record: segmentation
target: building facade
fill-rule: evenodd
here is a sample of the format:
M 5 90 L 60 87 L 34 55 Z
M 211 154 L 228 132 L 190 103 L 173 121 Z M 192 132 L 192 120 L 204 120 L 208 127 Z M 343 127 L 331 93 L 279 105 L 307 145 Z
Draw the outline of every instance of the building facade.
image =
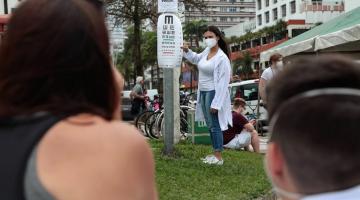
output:
M 347 12 L 352 10 L 358 7 L 360 7 L 360 1 L 358 0 L 345 0 L 345 12 Z
M 19 2 L 21 2 L 21 0 L 0 0 L 0 15 L 2 15 L 11 14 L 15 9 Z
M 256 0 L 256 30 L 262 29 L 267 26 L 275 25 L 277 21 L 281 19 L 285 21 L 294 20 L 304 20 L 306 24 L 310 24 L 323 23 L 333 18 L 338 16 L 345 11 L 345 7 L 344 0 Z
M 184 17 L 185 15 L 185 22 L 189 21 L 198 20 L 202 19 L 208 22 L 209 25 L 213 25 L 219 27 L 220 30 L 224 30 L 226 28 L 233 26 L 242 22 L 248 21 L 255 18 L 255 0 L 207 0 L 206 2 L 207 6 L 204 11 L 205 12 L 201 12 L 194 8 L 189 6 L 185 6 Z
M 312 28 L 312 27 L 325 22 L 334 18 L 345 12 L 345 4 L 344 0 L 256 0 L 256 13 L 255 24 L 256 28 L 251 31 L 255 36 L 247 41 L 243 41 L 242 44 L 236 44 L 232 50 L 233 54 L 232 58 L 235 59 L 241 58 L 242 51 L 249 51 L 255 60 L 258 60 L 260 53 L 269 49 L 275 46 Z

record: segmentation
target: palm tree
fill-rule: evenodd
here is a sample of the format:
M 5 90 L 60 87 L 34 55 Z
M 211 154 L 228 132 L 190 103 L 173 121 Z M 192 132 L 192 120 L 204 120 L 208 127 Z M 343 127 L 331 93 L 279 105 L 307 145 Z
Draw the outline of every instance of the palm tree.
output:
M 206 20 L 195 20 L 195 21 L 191 21 L 186 23 L 184 27 L 184 31 L 185 37 L 186 40 L 190 40 L 190 46 L 192 46 L 193 39 L 195 39 L 195 44 L 198 49 L 199 47 L 199 42 L 201 39 L 203 34 L 206 30 L 208 25 Z
M 241 70 L 241 74 L 242 72 L 245 76 L 245 78 L 246 80 L 250 78 L 250 76 L 253 72 L 252 65 L 251 67 L 253 60 L 253 59 L 248 51 L 244 51 L 246 52 L 243 52 L 242 65 Z

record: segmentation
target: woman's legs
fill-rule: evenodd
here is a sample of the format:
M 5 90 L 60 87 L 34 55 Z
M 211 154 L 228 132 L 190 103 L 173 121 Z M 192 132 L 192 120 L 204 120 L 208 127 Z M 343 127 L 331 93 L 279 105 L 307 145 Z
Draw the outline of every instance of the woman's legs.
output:
M 202 107 L 202 109 L 206 123 L 209 129 L 211 139 L 215 157 L 219 160 L 222 160 L 222 156 L 221 153 L 223 150 L 223 137 L 218 118 L 218 114 L 216 113 L 210 113 L 210 107 L 213 99 L 215 95 L 215 91 L 201 91 L 200 94 L 200 99 Z

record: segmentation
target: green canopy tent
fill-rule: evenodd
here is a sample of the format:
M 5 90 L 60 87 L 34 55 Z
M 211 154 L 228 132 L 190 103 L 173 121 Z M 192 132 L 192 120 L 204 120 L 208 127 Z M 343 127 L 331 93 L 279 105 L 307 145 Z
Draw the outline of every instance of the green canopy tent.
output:
M 260 60 L 262 62 L 268 61 L 271 55 L 275 53 L 279 53 L 285 57 L 292 57 L 320 53 L 336 52 L 355 56 L 358 59 L 360 59 L 360 7 L 359 7 L 351 11 L 343 14 L 331 20 L 308 31 L 281 44 L 266 51 L 261 53 Z

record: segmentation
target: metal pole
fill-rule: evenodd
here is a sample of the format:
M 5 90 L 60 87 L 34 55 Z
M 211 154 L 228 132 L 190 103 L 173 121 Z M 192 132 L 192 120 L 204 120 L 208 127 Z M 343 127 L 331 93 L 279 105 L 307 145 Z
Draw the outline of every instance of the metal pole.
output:
M 164 85 L 163 83 L 164 91 L 164 98 L 165 118 L 164 116 L 165 122 L 165 132 L 164 136 L 165 148 L 165 154 L 169 154 L 173 152 L 173 144 L 174 138 L 173 129 L 174 123 L 173 118 L 174 120 L 174 114 L 171 108 L 173 108 L 173 102 L 174 100 L 172 78 L 173 80 L 173 69 L 165 68 L 163 69 L 164 79 Z
M 4 14 L 9 14 L 8 11 L 8 4 L 7 0 L 4 0 Z
M 179 80 L 178 74 L 179 68 L 163 68 L 164 80 L 164 85 L 163 83 L 164 91 L 164 101 L 165 115 L 164 119 L 165 125 L 164 141 L 165 145 L 165 154 L 169 155 L 173 152 L 174 148 L 174 141 L 176 144 L 179 140 L 180 130 L 180 123 L 179 100 L 179 83 L 178 78 Z

